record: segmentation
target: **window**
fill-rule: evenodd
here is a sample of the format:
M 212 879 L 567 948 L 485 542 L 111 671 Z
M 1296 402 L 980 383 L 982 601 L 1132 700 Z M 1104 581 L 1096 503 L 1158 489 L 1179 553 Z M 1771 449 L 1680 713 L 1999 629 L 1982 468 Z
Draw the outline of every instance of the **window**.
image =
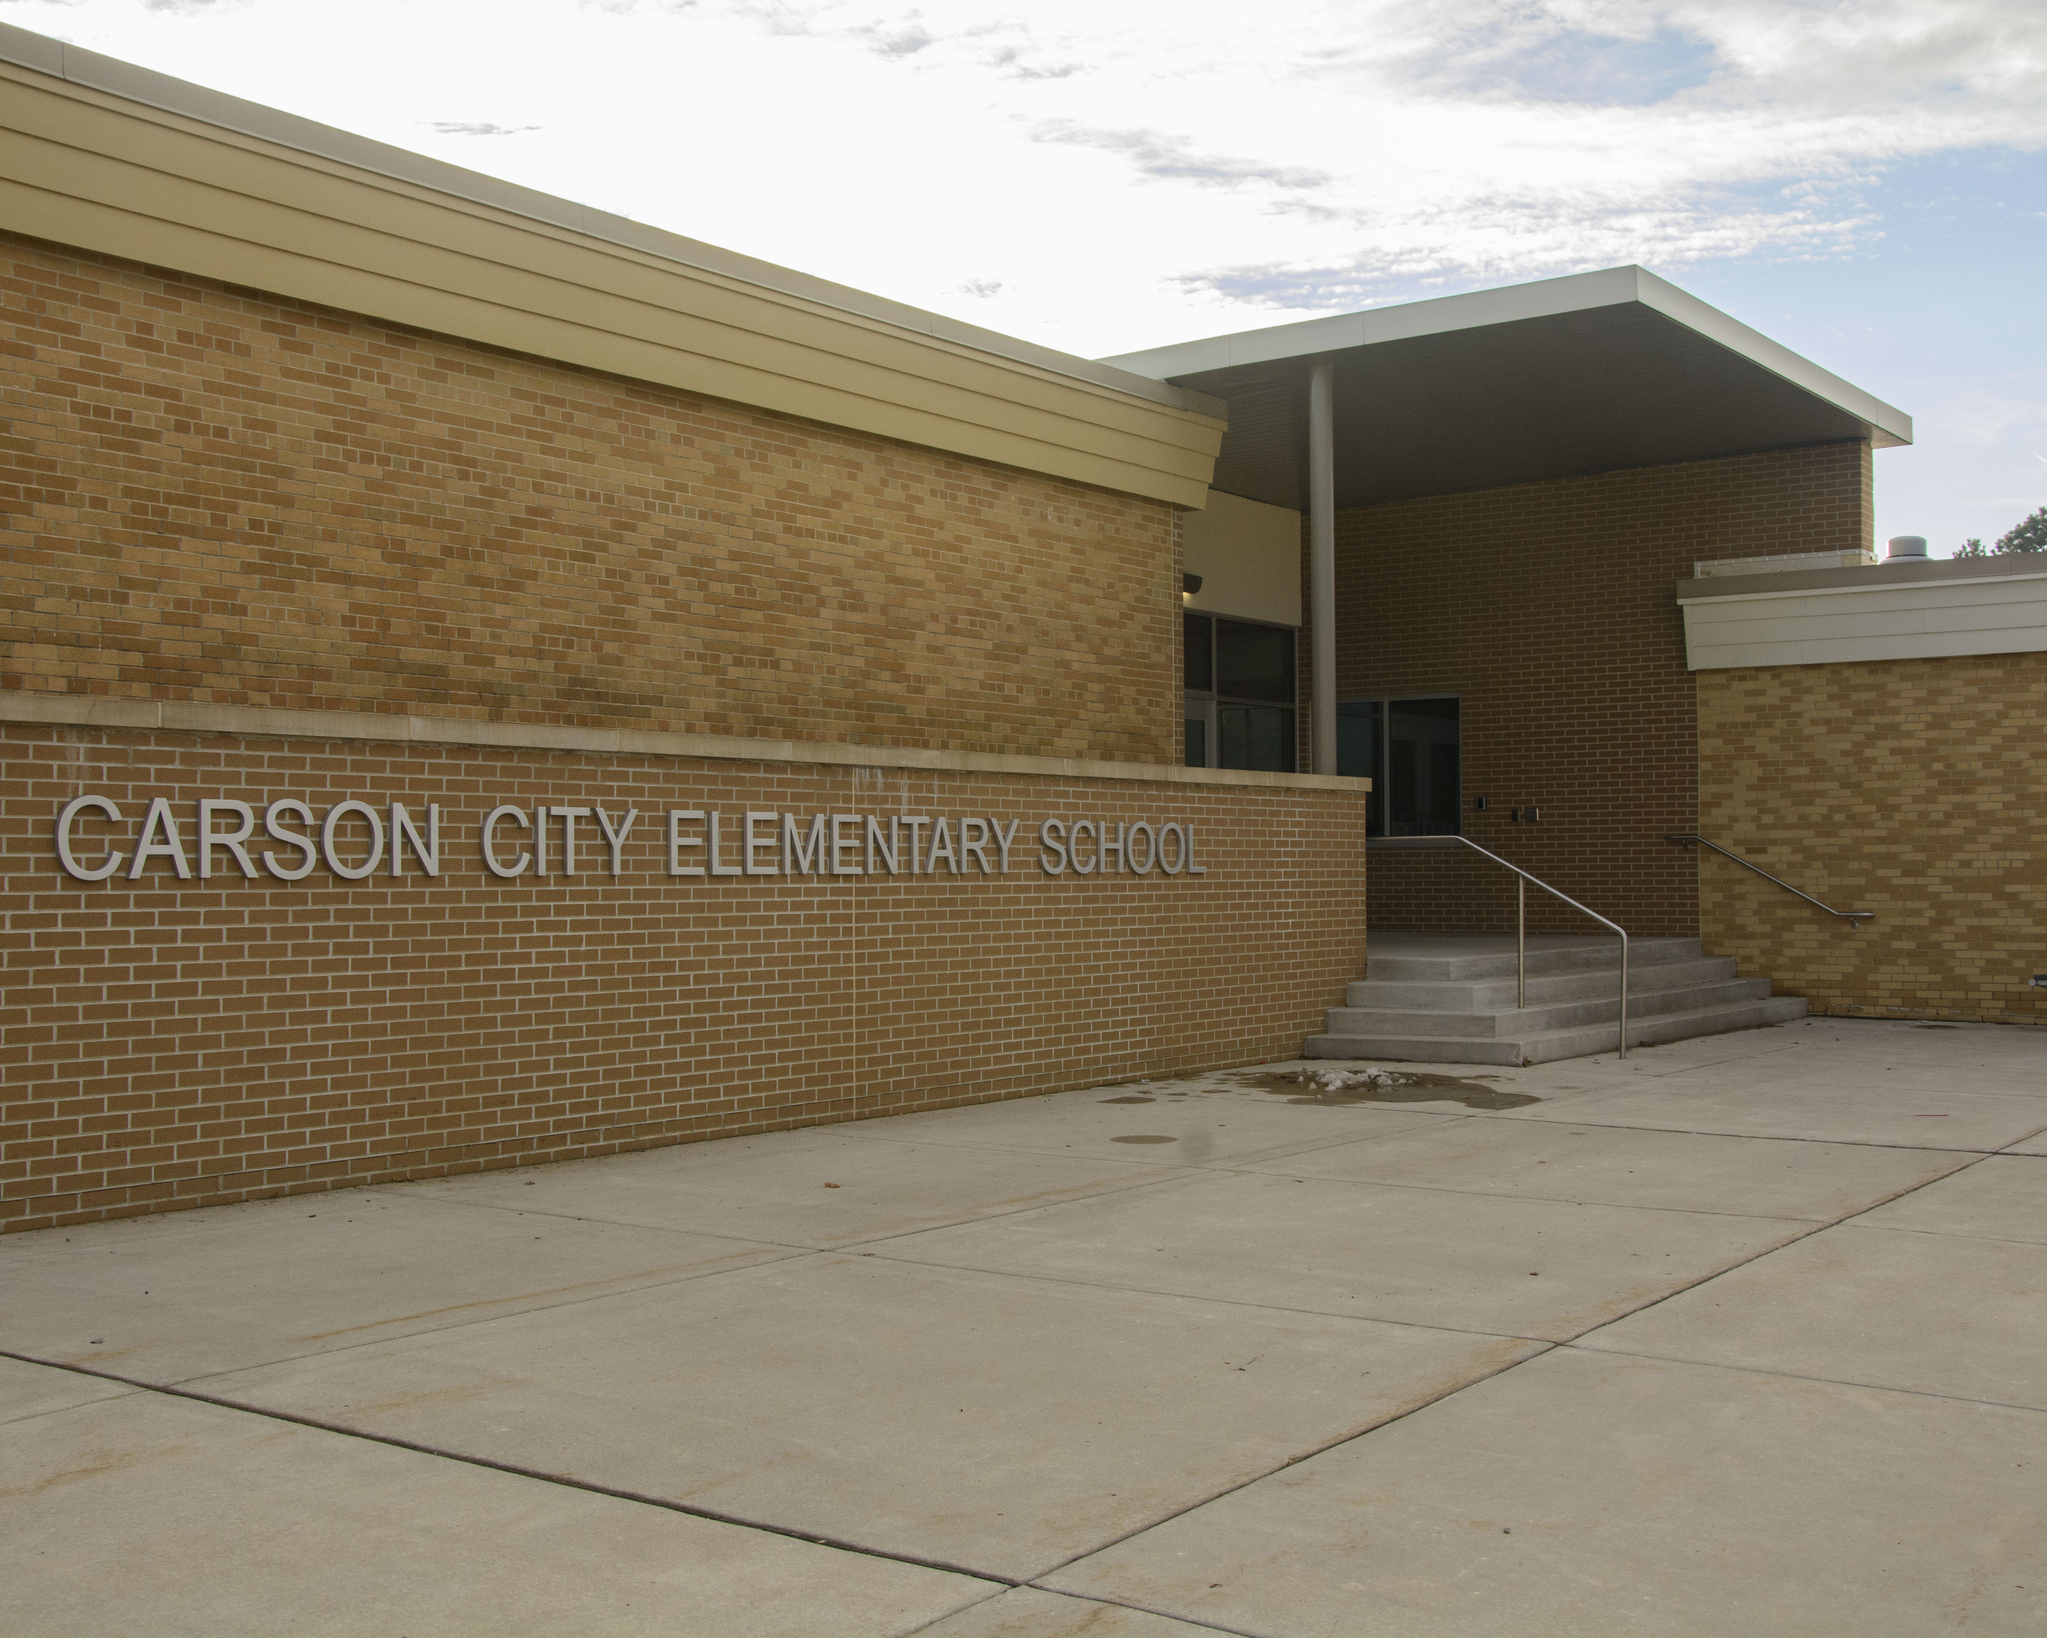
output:
M 1338 713 L 1338 770 L 1340 774 L 1373 778 L 1374 788 L 1368 799 L 1368 834 L 1375 836 L 1446 835 L 1461 832 L 1461 700 L 1454 697 L 1388 698 L 1343 702 Z
M 1295 677 L 1295 634 L 1292 628 L 1184 612 L 1183 625 L 1187 765 L 1291 772 L 1296 768 Z

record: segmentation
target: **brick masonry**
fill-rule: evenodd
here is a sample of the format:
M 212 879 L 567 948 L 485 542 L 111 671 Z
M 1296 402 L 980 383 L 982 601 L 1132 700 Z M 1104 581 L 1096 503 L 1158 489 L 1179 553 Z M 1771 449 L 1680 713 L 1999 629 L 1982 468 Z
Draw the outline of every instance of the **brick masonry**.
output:
M 1867 548 L 1871 535 L 1870 452 L 1864 443 L 1845 443 L 1408 501 L 1338 514 L 1338 685 L 1343 698 L 1437 693 L 1462 695 L 1464 833 L 1639 934 L 1690 936 L 1700 932 L 1695 861 L 1661 838 L 1699 825 L 1696 697 L 1671 586 L 1701 560 Z M 1510 932 L 1514 913 L 1510 878 L 1470 853 L 1375 853 L 1371 916 L 1375 928 Z M 1596 925 L 1534 894 L 1530 926 L 1556 932 L 1598 931 Z M 1511 809 L 1537 806 L 1539 824 L 1511 823 Z M 1472 798 L 1489 796 L 1488 812 L 1473 812 Z M 1303 641 L 1303 692 L 1311 672 Z
M 2027 986 L 2033 972 L 2047 972 L 2047 844 L 2039 824 L 2040 746 L 2047 738 L 2047 653 L 2013 654 L 1700 672 L 1700 830 L 1838 909 L 1874 909 L 1878 917 L 1856 932 L 1724 860 L 1700 864 L 1702 929 L 1711 947 L 1772 978 L 1779 992 L 1805 996 L 1816 1013 L 2047 1024 L 2047 991 Z
M 14 726 L 0 734 L 0 978 L 6 1040 L 0 1137 L 0 1224 L 16 1229 L 341 1185 L 457 1172 L 994 1099 L 1294 1054 L 1362 965 L 1362 802 L 1346 792 L 88 729 Z M 305 881 L 247 880 L 224 851 L 211 878 L 179 881 L 168 857 L 151 857 L 141 878 L 80 883 L 57 868 L 52 821 L 63 802 L 86 792 L 112 798 L 126 823 L 83 822 L 79 856 L 133 847 L 149 797 L 170 798 L 189 853 L 197 799 L 301 797 L 321 814 L 341 799 L 444 805 L 441 874 L 344 881 L 322 865 Z M 727 860 L 742 812 L 849 813 L 1021 819 L 1006 875 L 962 858 L 965 874 L 671 878 L 662 816 L 671 806 L 724 812 Z M 577 876 L 498 881 L 480 863 L 480 817 L 499 801 L 639 809 L 615 880 L 594 824 L 583 820 Z M 1204 875 L 1044 874 L 1033 832 L 1044 816 L 1193 824 Z M 349 820 L 350 845 L 367 853 L 367 825 Z
M 1 1227 L 17 1228 L 929 1108 L 1293 1053 L 1362 965 L 1362 802 L 1327 790 L 140 729 L 19 724 L 0 730 Z M 508 729 L 632 728 L 792 742 L 1156 764 L 1178 760 L 1179 521 L 1170 505 L 972 461 L 18 237 L 0 239 L 0 376 L 12 417 L 0 451 L 0 689 L 98 699 L 429 716 Z M 61 802 L 91 792 L 118 803 L 130 841 L 151 796 L 170 798 L 190 840 L 198 799 L 439 802 L 447 812 L 442 876 L 243 880 L 239 869 L 182 882 L 156 857 L 140 878 L 81 883 L 57 869 L 50 830 Z M 671 808 L 1022 818 L 1008 874 L 677 878 L 667 875 L 660 814 Z M 477 822 L 499 800 L 641 810 L 615 881 L 588 820 L 579 876 L 499 881 L 479 861 Z M 1045 877 L 1029 830 L 1054 815 L 1193 824 L 1207 876 Z
M 406 712 L 517 723 L 604 724 L 761 737 L 1137 761 L 1177 762 L 1178 530 L 1170 505 L 996 467 L 11 235 L 0 236 L 0 379 L 11 421 L 0 447 L 0 688 L 217 703 Z

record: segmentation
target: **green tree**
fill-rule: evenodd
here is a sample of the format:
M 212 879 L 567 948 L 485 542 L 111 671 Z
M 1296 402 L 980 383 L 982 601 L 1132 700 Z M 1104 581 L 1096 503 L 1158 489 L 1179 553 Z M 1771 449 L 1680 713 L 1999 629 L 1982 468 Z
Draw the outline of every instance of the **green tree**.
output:
M 2025 518 L 1998 540 L 1994 549 L 1995 554 L 2047 552 L 2047 505 Z
M 1978 558 L 2000 555 L 2042 553 L 2047 551 L 2047 507 L 2042 507 L 2022 520 L 1987 549 L 1980 538 L 1969 538 L 1953 555 L 1958 558 Z

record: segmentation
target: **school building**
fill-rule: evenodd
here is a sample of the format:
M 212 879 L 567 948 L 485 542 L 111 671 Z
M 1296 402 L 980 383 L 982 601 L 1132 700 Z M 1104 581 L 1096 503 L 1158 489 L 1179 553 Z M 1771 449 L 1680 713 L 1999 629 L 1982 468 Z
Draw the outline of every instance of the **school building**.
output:
M 1090 361 L 1064 356 L 0 26 L 0 361 L 9 423 L 0 461 L 1 1228 L 20 1228 L 894 1113 L 1313 1052 L 1471 1063 L 1612 1049 L 1620 1036 L 1614 941 L 1547 887 L 1632 936 L 1634 1043 L 1823 1012 L 2040 1022 L 2042 861 L 2025 800 L 2047 704 L 2047 575 L 1983 562 L 1874 561 L 1871 452 L 1910 440 L 1908 418 L 1640 269 L 1617 269 Z M 1529 873 L 1527 994 L 1517 991 L 1514 874 Z

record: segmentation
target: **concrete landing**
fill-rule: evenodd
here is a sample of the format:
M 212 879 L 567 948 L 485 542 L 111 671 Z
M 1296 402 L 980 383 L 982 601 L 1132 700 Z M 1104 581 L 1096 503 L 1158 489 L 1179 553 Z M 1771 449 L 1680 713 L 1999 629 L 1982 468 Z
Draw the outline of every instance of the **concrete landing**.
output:
M 1297 1635 L 2033 1634 L 2047 1629 L 2038 1540 L 2047 1479 L 2047 1032 L 1820 1019 L 1529 1069 L 1437 1066 L 1454 1084 L 1327 1092 L 1275 1065 L 425 1183 L 341 1192 L 0 1238 L 0 1601 L 7 1631 L 59 1638 L 271 1635 L 1120 1638 L 1219 1633 Z
M 1516 944 L 1512 935 L 1439 935 L 1386 931 L 1369 936 L 1366 979 L 1349 984 L 1345 1005 L 1328 1011 L 1325 1031 L 1304 1044 L 1309 1057 L 1438 1063 L 1536 1064 L 1612 1051 L 1619 1045 L 1620 942 L 1615 936 L 1535 935 L 1527 940 L 1526 1005 L 1518 1005 Z M 1629 947 L 1628 1046 L 1663 1043 L 1787 1022 L 1806 1015 L 1803 999 L 1773 996 L 1768 979 L 1739 977 L 1734 961 L 1705 955 L 1697 939 L 1636 938 Z

